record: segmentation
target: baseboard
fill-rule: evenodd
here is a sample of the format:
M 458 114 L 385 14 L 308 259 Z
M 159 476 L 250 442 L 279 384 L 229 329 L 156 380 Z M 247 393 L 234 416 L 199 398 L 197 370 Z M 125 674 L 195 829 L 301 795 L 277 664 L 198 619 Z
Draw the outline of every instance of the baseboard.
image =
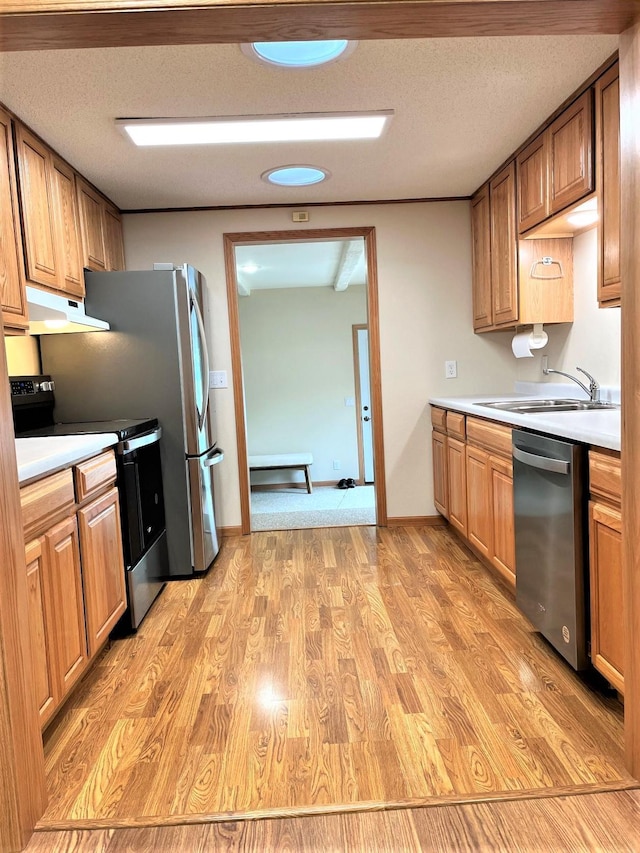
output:
M 303 481 L 263 484 L 251 484 L 251 491 L 269 491 L 295 488 L 306 492 L 306 483 Z M 336 486 L 337 481 L 331 480 L 333 481 L 312 481 L 312 487 Z
M 225 538 L 238 536 L 242 535 L 242 528 L 239 524 L 238 526 L 233 526 L 223 527 L 219 528 L 219 532 L 221 537 Z
M 423 516 L 397 517 L 387 517 L 387 526 L 391 527 L 404 526 L 416 527 L 429 526 L 436 526 L 434 527 L 446 526 L 447 523 L 443 516 L 439 515 Z

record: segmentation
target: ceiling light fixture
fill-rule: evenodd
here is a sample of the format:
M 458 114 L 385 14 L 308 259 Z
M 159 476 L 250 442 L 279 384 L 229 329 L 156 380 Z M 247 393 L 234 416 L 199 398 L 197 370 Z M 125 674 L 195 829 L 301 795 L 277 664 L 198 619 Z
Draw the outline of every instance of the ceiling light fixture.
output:
M 592 225 L 598 222 L 599 216 L 597 210 L 585 210 L 581 211 L 577 211 L 567 217 L 568 224 L 578 228 L 585 227 Z
M 320 113 L 297 113 L 261 116 L 206 117 L 194 118 L 162 118 L 116 119 L 116 125 L 122 128 L 136 145 L 145 146 L 248 143 L 265 142 L 284 142 L 370 139 L 379 138 L 393 113 L 392 109 L 368 112 Z
M 312 68 L 332 62 L 340 58 L 344 58 L 352 53 L 358 42 L 345 40 L 322 40 L 320 41 L 262 42 L 240 45 L 244 54 L 263 63 L 288 68 Z
M 238 267 L 239 271 L 249 274 L 253 274 L 261 268 L 253 262 L 246 262 Z
M 303 187 L 319 183 L 330 177 L 330 173 L 326 170 L 319 167 L 307 165 L 290 165 L 273 168 L 262 174 L 261 178 L 267 182 L 278 186 L 289 187 Z

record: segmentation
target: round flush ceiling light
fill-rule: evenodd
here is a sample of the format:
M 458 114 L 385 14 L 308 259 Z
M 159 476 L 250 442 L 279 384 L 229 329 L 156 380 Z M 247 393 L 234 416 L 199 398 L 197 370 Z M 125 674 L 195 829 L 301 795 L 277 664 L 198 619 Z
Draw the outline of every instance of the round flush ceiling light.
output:
M 272 65 L 289 68 L 303 68 L 316 67 L 350 55 L 358 42 L 345 40 L 326 40 L 320 41 L 263 42 L 241 45 L 241 49 L 247 55 L 259 61 Z
M 319 167 L 307 165 L 291 165 L 278 167 L 264 172 L 260 177 L 267 182 L 279 186 L 288 187 L 307 186 L 319 183 L 330 177 L 330 173 L 325 169 Z

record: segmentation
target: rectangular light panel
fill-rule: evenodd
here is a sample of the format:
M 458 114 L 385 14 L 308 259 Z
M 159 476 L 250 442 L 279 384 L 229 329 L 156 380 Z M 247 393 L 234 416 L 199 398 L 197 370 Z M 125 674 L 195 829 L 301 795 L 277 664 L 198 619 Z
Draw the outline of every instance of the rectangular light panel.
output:
M 314 141 L 379 138 L 394 112 L 390 110 L 362 113 L 311 114 L 292 114 L 265 116 L 184 118 L 174 119 L 117 119 L 116 124 L 122 128 L 137 146 L 228 144 L 271 142 Z

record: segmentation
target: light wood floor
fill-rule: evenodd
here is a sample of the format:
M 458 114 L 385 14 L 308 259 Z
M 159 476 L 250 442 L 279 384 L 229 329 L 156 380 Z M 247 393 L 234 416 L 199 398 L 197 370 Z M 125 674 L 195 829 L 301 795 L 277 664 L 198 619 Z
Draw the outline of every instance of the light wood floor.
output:
M 170 584 L 135 637 L 115 642 L 88 676 L 61 718 L 48 730 L 45 747 L 50 803 L 41 826 L 66 828 L 66 821 L 78 821 L 85 827 L 152 823 L 155 816 L 210 815 L 225 812 L 228 820 L 247 812 L 291 815 L 344 806 L 406 805 L 507 796 L 543 789 L 622 788 L 632 783 L 624 768 L 621 705 L 587 688 L 526 622 L 489 572 L 445 528 L 337 528 L 263 533 L 225 541 L 223 551 L 207 578 Z
M 514 802 L 330 815 L 303 818 L 230 822 L 205 825 L 93 831 L 41 832 L 35 834 L 25 853 L 124 853 L 147 851 L 157 853 L 206 853 L 241 851 L 245 853 L 271 853 L 275 851 L 300 851 L 308 853 L 419 853 L 423 851 L 469 853 L 484 851 L 511 853 L 577 853 L 581 851 L 640 852 L 640 795 L 636 790 Z

